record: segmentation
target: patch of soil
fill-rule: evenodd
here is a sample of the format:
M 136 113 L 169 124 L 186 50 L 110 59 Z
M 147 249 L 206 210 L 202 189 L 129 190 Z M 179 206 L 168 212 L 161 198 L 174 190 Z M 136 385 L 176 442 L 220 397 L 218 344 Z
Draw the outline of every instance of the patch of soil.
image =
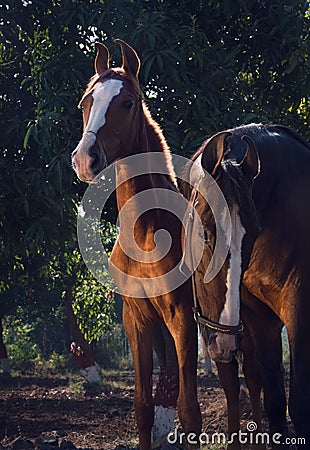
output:
M 62 440 L 71 441 L 76 447 L 97 450 L 113 450 L 120 444 L 129 447 L 137 444 L 137 431 L 134 416 L 133 404 L 134 386 L 134 374 L 130 371 L 110 374 L 103 379 L 103 388 L 90 391 L 84 388 L 79 378 L 71 378 L 59 376 L 33 377 L 16 377 L 8 379 L 0 378 L 0 441 L 4 447 L 11 447 L 12 442 L 19 436 L 34 442 L 40 436 L 57 437 L 60 443 Z M 208 433 L 219 432 L 226 432 L 226 403 L 224 394 L 219 381 L 216 377 L 209 378 L 205 375 L 198 375 L 198 382 L 199 400 L 203 417 L 203 430 Z M 250 417 L 250 407 L 245 389 L 242 388 L 241 402 L 242 420 L 245 424 Z

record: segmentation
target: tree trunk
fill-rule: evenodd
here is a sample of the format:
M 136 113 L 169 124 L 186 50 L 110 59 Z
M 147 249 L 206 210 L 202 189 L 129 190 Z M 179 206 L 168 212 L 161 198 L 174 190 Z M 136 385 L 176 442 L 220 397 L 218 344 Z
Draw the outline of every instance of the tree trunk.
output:
M 0 360 L 2 371 L 3 369 L 3 374 L 7 376 L 10 376 L 10 366 L 7 352 L 6 347 L 4 343 L 3 336 L 3 332 L 2 317 L 0 317 Z
M 72 286 L 66 288 L 65 295 L 65 306 L 67 314 L 69 321 L 70 328 L 75 341 L 71 343 L 71 351 L 73 354 L 74 361 L 80 370 L 82 375 L 88 383 L 97 382 L 100 380 L 97 367 L 95 360 L 94 354 L 90 346 L 84 337 L 78 325 L 72 306 Z

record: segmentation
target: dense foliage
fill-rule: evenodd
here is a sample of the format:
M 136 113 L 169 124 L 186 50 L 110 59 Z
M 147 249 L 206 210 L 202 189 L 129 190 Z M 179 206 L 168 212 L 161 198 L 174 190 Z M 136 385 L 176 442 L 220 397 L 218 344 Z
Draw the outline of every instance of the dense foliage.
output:
M 307 123 L 309 112 L 309 2 L 300 0 L 118 0 L 5 0 L 1 6 L 0 58 L 1 102 L 0 184 L 0 272 L 0 314 L 19 309 L 19 314 L 26 316 L 31 309 L 40 317 L 61 307 L 63 289 L 69 283 L 75 286 L 75 308 L 91 339 L 96 339 L 111 321 L 113 307 L 106 299 L 111 286 L 98 286 L 86 271 L 76 249 L 76 206 L 86 186 L 78 182 L 70 166 L 70 154 L 81 136 L 81 118 L 76 106 L 86 83 L 93 72 L 94 42 L 100 40 L 108 45 L 115 65 L 120 63 L 119 47 L 112 40 L 118 36 L 135 47 L 142 60 L 141 83 L 152 112 L 162 126 L 172 151 L 190 155 L 206 136 L 221 129 L 254 121 L 269 121 L 287 124 L 309 138 Z

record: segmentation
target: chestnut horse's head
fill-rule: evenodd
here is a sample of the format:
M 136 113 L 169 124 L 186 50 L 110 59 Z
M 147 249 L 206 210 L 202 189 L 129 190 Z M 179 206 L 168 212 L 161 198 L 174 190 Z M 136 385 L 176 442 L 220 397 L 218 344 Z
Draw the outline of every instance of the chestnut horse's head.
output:
M 141 102 L 142 98 L 138 78 L 140 61 L 135 51 L 121 39 L 115 41 L 120 45 L 122 52 L 122 66 L 117 68 L 109 68 L 109 51 L 102 43 L 96 43 L 97 53 L 94 64 L 95 74 L 92 78 L 79 104 L 83 114 L 83 133 L 82 138 L 72 154 L 72 164 L 78 176 L 82 181 L 91 182 L 105 167 L 123 156 L 127 156 L 126 152 L 128 148 L 134 148 L 136 139 L 135 120 L 138 113 L 142 109 Z
M 203 249 L 203 255 L 195 272 L 194 278 L 198 304 L 198 320 L 208 336 L 208 350 L 211 357 L 216 361 L 229 362 L 238 346 L 238 341 L 237 337 L 242 329 L 242 325 L 240 321 L 240 292 L 242 276 L 248 264 L 253 245 L 260 229 L 252 196 L 252 187 L 253 179 L 259 174 L 259 159 L 253 142 L 246 136 L 238 138 L 240 146 L 244 147 L 244 156 L 242 162 L 238 164 L 230 154 L 230 145 L 234 137 L 231 132 L 220 132 L 205 142 L 193 158 L 197 164 L 190 169 L 194 174 L 190 177 L 193 187 L 188 191 L 184 190 L 185 195 L 189 198 L 200 218 L 203 227 L 198 226 L 197 214 L 192 227 L 191 250 L 194 253 Z M 204 279 L 214 252 L 217 239 L 227 240 L 221 248 L 226 248 L 221 264 L 215 276 L 207 283 Z M 226 211 L 223 207 L 223 195 L 226 202 Z M 214 216 L 215 212 L 220 219 L 216 222 Z M 212 176 L 205 176 L 205 171 Z

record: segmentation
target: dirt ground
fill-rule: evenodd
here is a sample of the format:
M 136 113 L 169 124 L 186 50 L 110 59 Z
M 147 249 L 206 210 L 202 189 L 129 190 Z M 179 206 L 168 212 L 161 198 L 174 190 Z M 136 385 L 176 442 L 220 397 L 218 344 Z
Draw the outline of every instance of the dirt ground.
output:
M 45 377 L 13 377 L 9 379 L 0 378 L 0 443 L 5 447 L 11 448 L 16 439 L 21 436 L 34 442 L 39 436 L 57 437 L 60 443 L 62 440 L 71 441 L 76 447 L 97 450 L 114 450 L 118 445 L 133 446 L 137 443 L 137 431 L 134 418 L 133 403 L 133 371 L 124 371 L 105 374 L 103 378 L 103 387 L 88 391 L 76 375 L 72 377 L 49 375 Z M 210 378 L 201 373 L 198 378 L 199 399 L 203 416 L 203 430 L 209 433 L 216 432 L 226 432 L 226 406 L 224 394 L 217 377 Z M 242 420 L 245 424 L 250 418 L 250 407 L 245 388 L 242 388 L 241 398 L 242 410 Z

